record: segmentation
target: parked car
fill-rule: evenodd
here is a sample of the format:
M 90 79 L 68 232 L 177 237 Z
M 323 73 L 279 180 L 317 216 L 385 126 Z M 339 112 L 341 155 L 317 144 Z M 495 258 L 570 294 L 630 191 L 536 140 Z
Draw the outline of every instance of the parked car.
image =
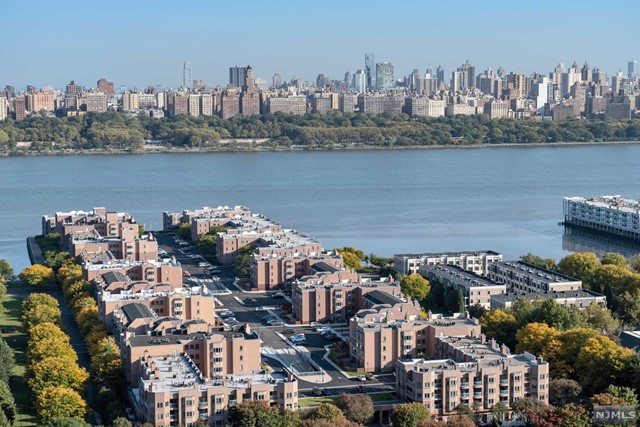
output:
M 285 294 L 281 292 L 278 292 L 274 294 L 273 293 L 272 298 L 278 299 L 281 299 L 285 298 Z
M 365 389 L 364 385 L 359 385 L 356 387 L 356 391 L 359 393 L 365 393 Z
M 255 308 L 255 311 L 266 311 L 266 308 L 263 306 L 259 306 Z
M 295 329 L 290 327 L 288 327 L 283 330 L 283 334 L 291 334 L 295 333 Z
M 191 277 L 191 274 L 187 271 L 183 271 L 182 276 L 185 277 Z
M 316 387 L 318 386 L 314 387 L 313 386 L 312 393 L 313 395 L 318 396 L 322 396 L 323 394 L 323 389 L 320 387 Z
M 375 378 L 373 374 L 371 373 L 367 373 L 365 376 L 365 378 L 369 381 L 373 381 Z

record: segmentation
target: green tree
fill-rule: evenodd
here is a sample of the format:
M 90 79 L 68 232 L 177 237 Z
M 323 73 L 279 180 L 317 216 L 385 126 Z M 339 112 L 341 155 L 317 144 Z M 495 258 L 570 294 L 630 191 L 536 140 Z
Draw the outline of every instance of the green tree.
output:
M 229 408 L 229 416 L 228 421 L 230 426 L 237 427 L 278 427 L 278 424 L 280 416 L 276 408 L 271 408 L 267 402 L 258 400 L 250 400 L 233 406 Z
M 44 258 L 45 260 L 44 265 L 51 268 L 55 271 L 60 268 L 62 264 L 66 261 L 70 259 L 70 254 L 66 252 L 54 251 L 46 251 L 44 254 Z
M 81 417 L 54 417 L 43 423 L 44 427 L 90 427 L 92 426 Z
M 586 289 L 590 289 L 592 279 L 595 272 L 602 264 L 594 252 L 580 252 L 565 256 L 558 264 L 559 269 L 562 274 L 582 280 Z
M 521 256 L 520 260 L 526 263 L 542 268 L 552 271 L 557 271 L 558 267 L 556 263 L 554 258 L 549 258 L 545 259 L 533 254 L 530 252 L 525 255 Z
M 0 259 L 0 277 L 2 277 L 6 280 L 10 280 L 13 276 L 14 275 L 14 271 L 10 264 L 7 260 L 3 259 Z
M 197 252 L 201 255 L 210 260 L 215 259 L 217 251 L 217 236 L 209 234 L 199 236 L 194 245 Z
M 191 239 L 191 228 L 190 224 L 186 223 L 181 223 L 176 232 L 177 236 L 186 241 L 190 241 Z
M 498 427 L 502 425 L 505 417 L 509 412 L 509 408 L 505 405 L 501 403 L 497 403 L 491 407 L 491 412 L 493 419 L 493 424 Z
M 123 417 L 119 417 L 115 419 L 114 419 L 112 423 L 112 427 L 133 427 L 133 425 L 127 418 Z
M 8 421 L 12 423 L 15 419 L 16 413 L 16 404 L 13 396 L 7 382 L 3 381 L 0 381 L 0 407 L 1 411 L 6 417 Z
M 238 251 L 238 254 L 234 263 L 234 269 L 237 275 L 241 277 L 248 277 L 249 273 L 249 268 L 252 255 L 255 249 L 251 244 L 247 246 L 243 247 Z
M 562 406 L 570 400 L 579 396 L 582 391 L 582 388 L 578 382 L 572 379 L 566 379 L 560 378 L 549 381 L 549 399 L 554 403 Z
M 601 263 L 604 265 L 616 265 L 616 266 L 628 269 L 630 268 L 629 262 L 627 260 L 623 255 L 617 253 L 609 252 L 605 253 L 601 259 Z
M 430 411 L 423 405 L 414 401 L 414 403 L 401 404 L 394 407 L 391 414 L 392 423 L 394 427 L 418 427 L 418 423 L 422 420 L 430 420 Z
M 351 421 L 361 424 L 365 424 L 374 417 L 374 407 L 373 402 L 370 396 L 365 394 L 350 394 L 344 393 L 339 396 L 336 402 L 336 406 L 341 410 L 345 417 Z
M 416 300 L 421 301 L 425 299 L 430 290 L 430 286 L 429 281 L 420 275 L 421 274 L 410 274 L 412 275 L 403 276 L 400 281 L 400 285 L 402 293 L 408 298 L 412 300 Z
M 55 284 L 55 275 L 53 269 L 39 264 L 35 264 L 24 269 L 19 275 L 20 279 L 26 282 L 30 285 L 40 287 Z
M 328 403 L 323 403 L 315 408 L 308 416 L 308 418 L 313 419 L 323 419 L 332 420 L 342 418 L 345 416 L 340 409 L 336 406 L 332 404 Z
M 15 364 L 15 359 L 13 350 L 4 339 L 0 338 L 0 381 L 8 382 L 13 373 L 13 369 Z

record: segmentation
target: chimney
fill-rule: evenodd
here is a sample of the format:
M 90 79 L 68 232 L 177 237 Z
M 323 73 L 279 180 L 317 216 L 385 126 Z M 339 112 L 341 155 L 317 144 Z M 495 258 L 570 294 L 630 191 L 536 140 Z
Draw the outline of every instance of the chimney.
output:
M 480 340 L 481 344 L 485 344 L 486 342 L 486 336 L 483 332 L 481 335 L 480 333 Z
M 493 338 L 492 338 L 489 343 L 491 348 L 494 349 L 498 349 L 499 347 L 495 339 Z
M 433 314 L 431 310 L 429 310 L 427 314 L 427 318 L 428 320 L 432 320 L 433 318 Z
M 542 356 L 540 354 L 537 359 L 538 364 L 540 364 L 544 363 L 544 360 Z
M 244 332 L 248 335 L 252 334 L 251 333 L 251 328 L 249 323 L 246 323 L 244 326 Z
M 503 343 L 500 347 L 501 354 L 502 353 L 506 355 L 509 355 L 510 353 L 510 349 L 504 344 Z

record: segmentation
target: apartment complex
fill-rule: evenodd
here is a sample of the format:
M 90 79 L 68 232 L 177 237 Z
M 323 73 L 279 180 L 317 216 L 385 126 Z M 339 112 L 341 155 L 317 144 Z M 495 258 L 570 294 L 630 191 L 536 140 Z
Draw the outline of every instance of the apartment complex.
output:
M 131 390 L 136 412 L 142 421 L 150 423 L 157 427 L 184 425 L 194 425 L 198 421 L 204 421 L 213 426 L 227 426 L 227 411 L 230 406 L 249 400 L 262 400 L 282 409 L 297 409 L 298 394 L 296 380 L 277 373 L 271 374 L 231 375 L 223 378 L 211 380 L 204 377 L 191 358 L 186 354 L 175 353 L 164 356 L 155 356 L 147 355 L 142 358 L 140 364 L 140 377 L 136 387 Z
M 606 296 L 589 290 L 581 289 L 576 290 L 539 293 L 541 292 L 536 292 L 492 295 L 490 299 L 490 309 L 506 309 L 511 307 L 515 301 L 522 298 L 531 300 L 540 299 L 552 299 L 561 306 L 571 306 L 579 308 L 585 308 L 594 303 L 602 307 L 606 307 Z
M 491 308 L 492 296 L 506 294 L 506 285 L 494 282 L 486 278 L 479 276 L 460 267 L 445 265 L 434 265 L 422 264 L 419 269 L 420 274 L 427 278 L 431 282 L 438 282 L 447 288 L 458 290 L 464 295 L 465 307 L 476 305 L 480 305 L 487 309 Z
M 625 198 L 619 196 L 605 196 L 589 198 L 577 197 L 565 197 L 563 201 L 565 224 L 585 228 L 633 239 L 640 239 L 640 201 Z
M 421 357 L 429 357 L 436 354 L 436 338 L 441 335 L 450 336 L 480 336 L 480 325 L 478 320 L 469 318 L 465 312 L 451 317 L 447 317 L 429 312 L 422 317 L 419 305 L 412 302 L 381 305 L 359 311 L 350 321 L 350 355 L 358 369 L 366 372 L 391 371 L 395 369 L 397 360 L 405 360 Z
M 387 302 L 400 303 L 404 302 L 399 284 L 391 279 L 382 279 L 375 281 L 368 279 L 362 279 L 354 272 L 347 270 L 332 269 L 331 266 L 317 265 L 323 267 L 330 267 L 311 275 L 302 277 L 293 282 L 291 299 L 292 307 L 292 318 L 295 323 L 306 324 L 314 322 L 345 323 L 360 310 L 378 302 Z M 375 293 L 368 301 L 365 297 L 371 293 Z
M 488 276 L 494 282 L 505 285 L 507 293 L 530 293 L 528 292 L 540 293 L 570 291 L 574 291 L 582 289 L 582 283 L 580 280 L 551 271 L 520 261 L 508 261 L 504 262 L 493 263 L 490 267 Z
M 493 263 L 502 261 L 502 254 L 491 251 L 473 251 L 471 252 L 451 252 L 435 253 L 413 254 L 400 254 L 394 255 L 394 268 L 397 273 L 401 275 L 407 275 L 419 273 L 419 269 L 421 265 L 433 266 L 436 265 L 450 265 L 457 266 L 465 270 L 484 276 L 488 275 L 489 266 Z
M 397 388 L 395 393 L 409 401 L 421 403 L 429 409 L 432 415 L 442 419 L 446 419 L 456 414 L 455 408 L 461 404 L 471 407 L 476 407 L 484 422 L 491 422 L 491 408 L 499 403 L 509 408 L 516 401 L 524 397 L 532 397 L 546 404 L 549 398 L 549 363 L 538 357 L 528 353 L 512 355 L 507 347 L 492 340 L 487 342 L 483 334 L 479 337 L 461 336 L 440 336 L 436 338 L 436 347 L 435 360 L 419 359 L 398 361 L 396 368 Z

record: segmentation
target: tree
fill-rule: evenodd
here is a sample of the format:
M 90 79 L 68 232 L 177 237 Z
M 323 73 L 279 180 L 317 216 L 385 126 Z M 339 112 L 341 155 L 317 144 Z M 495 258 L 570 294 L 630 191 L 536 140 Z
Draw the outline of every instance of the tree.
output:
M 599 391 L 603 389 L 617 378 L 623 370 L 627 361 L 634 354 L 632 350 L 623 348 L 609 338 L 602 336 L 589 338 L 582 347 L 575 362 L 575 369 L 578 375 L 581 385 L 587 389 Z
M 426 297 L 430 290 L 429 281 L 420 275 L 421 274 L 410 274 L 412 275 L 403 276 L 400 281 L 400 285 L 402 293 L 408 298 L 412 300 L 416 300 L 421 301 Z
M 46 305 L 38 305 L 25 312 L 22 312 L 21 316 L 24 327 L 28 330 L 39 324 L 46 323 L 61 324 L 61 312 L 59 308 Z
M 217 236 L 208 234 L 206 234 L 198 237 L 195 243 L 195 248 L 198 253 L 207 258 L 211 260 L 216 257 L 217 249 Z
M 32 365 L 30 369 L 31 376 L 28 381 L 29 385 L 34 393 L 37 395 L 44 389 L 50 386 L 64 386 L 80 392 L 88 378 L 87 372 L 76 364 L 75 361 L 59 357 L 48 357 Z
M 44 254 L 44 258 L 45 260 L 44 265 L 53 269 L 54 271 L 60 268 L 64 262 L 70 259 L 70 255 L 68 252 L 52 251 L 46 251 Z
M 115 419 L 114 419 L 112 423 L 112 427 L 133 427 L 133 425 L 127 418 L 123 417 L 119 417 Z
M 101 340 L 101 342 L 95 346 L 95 352 L 91 352 L 91 371 L 92 379 L 96 384 L 114 388 L 119 387 L 122 382 L 122 364 L 117 344 L 115 342 L 112 337 L 108 337 Z
M 465 303 L 464 296 L 459 289 L 449 289 L 446 294 L 445 299 L 445 309 L 454 313 L 460 313 L 465 311 Z
M 335 405 L 341 410 L 345 417 L 351 421 L 362 424 L 366 424 L 374 415 L 374 406 L 371 397 L 365 394 L 345 394 L 340 395 Z
M 32 364 L 49 357 L 60 357 L 69 360 L 77 361 L 77 355 L 73 349 L 69 344 L 68 338 L 67 336 L 66 341 L 60 341 L 54 338 L 45 339 L 35 342 L 31 340 L 28 342 L 27 353 L 29 363 Z
M 301 427 L 362 427 L 360 424 L 352 422 L 342 416 L 341 418 L 331 419 L 317 418 L 319 419 L 306 419 L 301 422 Z
M 592 328 L 603 331 L 610 335 L 615 333 L 619 326 L 619 322 L 612 315 L 610 310 L 605 307 L 600 306 L 594 302 L 593 302 L 587 307 L 579 312 L 587 325 Z
M 181 223 L 176 232 L 177 236 L 186 241 L 190 241 L 191 239 L 191 227 L 189 223 Z
M 361 264 L 360 263 L 360 259 L 354 253 L 348 252 L 343 252 L 342 253 L 340 249 L 336 250 L 341 253 L 343 260 L 345 265 L 354 270 L 358 270 L 362 268 Z
M 521 261 L 538 267 L 552 271 L 557 271 L 558 267 L 557 266 L 554 258 L 550 258 L 544 259 L 530 252 L 520 258 Z
M 342 418 L 345 416 L 340 409 L 336 406 L 332 404 L 328 403 L 323 403 L 315 408 L 307 418 L 314 419 L 323 419 L 332 420 Z
M 13 350 L 7 343 L 4 339 L 0 338 L 0 381 L 8 382 L 13 373 L 12 373 L 15 363 L 15 359 Z
M 518 328 L 518 323 L 514 315 L 503 310 L 497 309 L 486 313 L 480 320 L 483 332 L 487 337 L 495 339 L 498 343 L 504 343 L 510 348 L 515 348 L 515 335 Z
M 49 420 L 55 417 L 84 417 L 87 409 L 86 403 L 78 393 L 72 389 L 65 387 L 57 387 L 53 386 L 44 389 L 36 398 L 35 404 L 36 410 L 40 416 L 44 421 Z
M 251 257 L 255 248 L 251 245 L 243 247 L 238 251 L 238 254 L 234 263 L 234 269 L 237 275 L 241 277 L 247 277 L 249 273 L 249 268 Z
M 52 307 L 59 308 L 59 304 L 57 300 L 49 294 L 41 293 L 32 293 L 25 299 L 24 299 L 21 305 L 21 310 L 23 313 L 31 310 L 35 307 L 40 305 Z
M 636 254 L 629 259 L 629 265 L 632 270 L 636 272 L 640 272 L 640 254 Z
M 624 292 L 617 297 L 617 312 L 622 318 L 622 320 L 625 324 L 630 325 L 635 329 L 640 323 L 640 290 L 631 291 Z
M 238 427 L 277 427 L 279 416 L 277 409 L 270 407 L 267 402 L 259 400 L 251 400 L 232 406 L 229 410 L 229 416 L 228 421 L 231 426 Z
M 617 253 L 609 252 L 605 253 L 601 259 L 601 263 L 604 265 L 616 265 L 616 266 L 628 269 L 630 268 L 629 262 L 627 260 L 623 255 Z
M 14 270 L 13 269 L 8 261 L 4 259 L 0 259 L 0 277 L 2 277 L 6 280 L 8 280 L 12 279 L 14 274 Z
M 572 327 L 571 322 L 571 317 L 568 308 L 561 306 L 552 298 L 548 298 L 541 303 L 539 308 L 536 321 L 545 323 L 559 330 L 564 330 Z
M 487 311 L 485 307 L 478 303 L 477 302 L 476 304 L 469 306 L 467 310 L 471 318 L 480 319 Z
M 582 392 L 582 388 L 577 381 L 570 379 L 564 379 L 560 378 L 549 381 L 549 399 L 556 404 L 561 405 L 561 406 L 567 403 L 570 399 L 577 397 Z
M 499 402 L 491 407 L 491 413 L 493 417 L 493 424 L 496 426 L 501 426 L 506 414 L 509 412 L 509 408 L 505 405 Z
M 368 255 L 368 259 L 369 263 L 380 268 L 383 268 L 387 266 L 392 262 L 393 262 L 393 258 L 387 258 L 378 256 L 372 253 Z
M 422 420 L 430 420 L 430 411 L 423 405 L 414 401 L 414 403 L 401 404 L 394 407 L 391 414 L 392 423 L 394 427 L 418 427 L 418 423 Z
M 55 277 L 53 269 L 40 264 L 35 264 L 26 268 L 19 274 L 19 278 L 24 281 L 33 286 L 39 287 L 51 285 L 55 284 Z
M 3 381 L 0 381 L 0 412 L 4 414 L 8 421 L 12 423 L 15 419 L 16 411 L 16 404 L 13 396 L 7 382 Z
M 77 417 L 54 417 L 44 422 L 44 427 L 91 427 L 91 424 L 87 423 L 83 418 Z
M 512 403 L 511 407 L 514 412 L 522 417 L 528 425 L 536 425 L 530 421 L 534 419 L 538 418 L 547 411 L 547 405 L 543 402 L 534 397 L 524 397 Z
M 585 288 L 590 289 L 590 286 L 593 275 L 597 269 L 602 265 L 595 253 L 589 252 L 580 252 L 565 256 L 559 263 L 558 266 L 561 273 L 568 276 L 580 279 L 584 282 Z
M 517 340 L 516 352 L 521 353 L 528 352 L 535 355 L 542 355 L 545 348 L 550 342 L 558 336 L 558 332 L 555 328 L 551 327 L 544 323 L 530 323 L 519 329 L 516 335 L 516 342 Z

